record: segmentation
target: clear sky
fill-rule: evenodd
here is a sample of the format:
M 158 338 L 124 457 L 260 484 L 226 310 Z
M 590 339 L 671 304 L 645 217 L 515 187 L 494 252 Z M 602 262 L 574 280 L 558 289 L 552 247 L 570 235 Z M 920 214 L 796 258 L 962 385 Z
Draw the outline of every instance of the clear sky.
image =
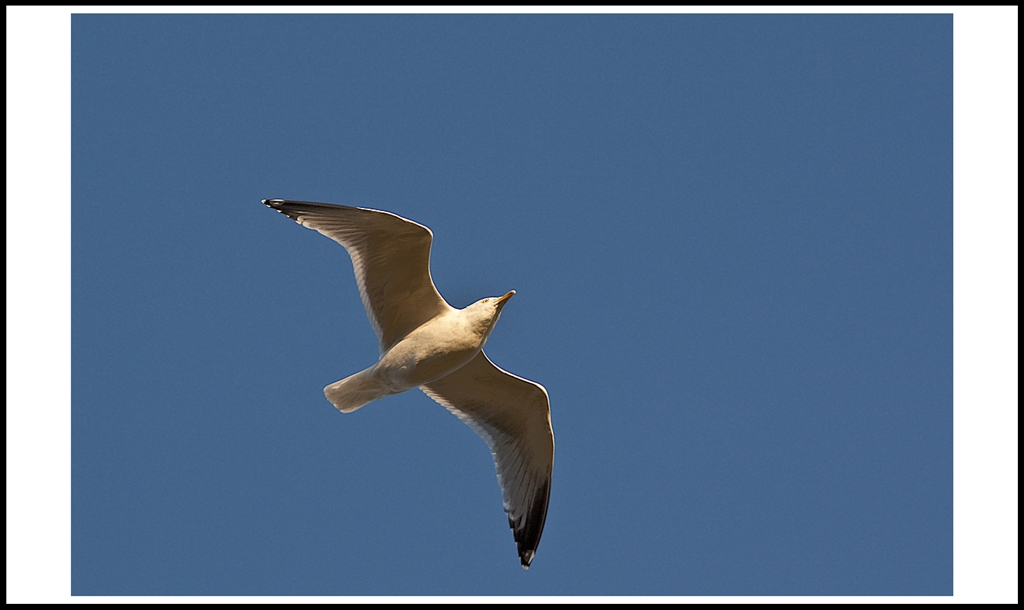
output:
M 72 591 L 82 595 L 636 595 L 947 595 L 952 593 L 953 19 L 948 15 L 814 16 L 78 16 L 72 22 Z M 544 384 L 551 395 L 556 457 L 548 525 L 530 572 L 519 569 L 487 448 L 467 427 L 418 391 L 387 399 L 342 416 L 323 398 L 321 387 L 372 364 L 377 346 L 342 248 L 260 205 L 268 197 L 316 200 L 389 210 L 433 229 L 432 273 L 440 292 L 455 306 L 516 289 L 487 348 L 499 366 Z
M 373 594 L 940 595 L 952 593 L 952 24 L 951 16 L 80 16 L 72 20 L 72 594 Z M 499 366 L 544 384 L 551 396 L 556 458 L 547 527 L 531 572 L 520 570 L 487 447 L 470 429 L 418 391 L 386 399 L 345 417 L 324 400 L 322 386 L 372 365 L 378 350 L 343 249 L 260 205 L 260 198 L 293 198 L 385 209 L 425 224 L 434 231 L 433 278 L 453 306 L 517 289 L 487 349 Z

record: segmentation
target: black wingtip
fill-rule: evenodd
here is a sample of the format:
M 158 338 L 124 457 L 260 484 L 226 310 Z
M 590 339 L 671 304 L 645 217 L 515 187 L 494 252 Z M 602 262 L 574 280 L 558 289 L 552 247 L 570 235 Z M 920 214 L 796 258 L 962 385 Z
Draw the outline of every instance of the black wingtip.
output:
M 528 569 L 535 555 L 545 524 L 550 492 L 550 483 L 546 480 L 538 489 L 534 497 L 532 509 L 527 513 L 526 519 L 518 525 L 509 518 L 509 523 L 515 539 L 522 567 Z
M 262 203 L 278 211 L 290 210 L 303 208 L 307 211 L 314 209 L 321 211 L 354 210 L 361 210 L 363 209 L 350 206 L 319 202 L 299 200 L 269 199 L 262 199 Z
M 288 200 L 274 199 L 265 199 L 261 202 L 268 207 L 298 222 L 300 218 L 300 210 L 297 210 L 293 204 L 306 204 L 306 202 L 300 202 Z M 323 204 L 313 204 L 316 205 L 325 205 Z
M 521 561 L 521 565 L 524 570 L 528 570 L 532 562 L 534 556 L 534 552 L 530 552 L 524 553 L 520 556 Z

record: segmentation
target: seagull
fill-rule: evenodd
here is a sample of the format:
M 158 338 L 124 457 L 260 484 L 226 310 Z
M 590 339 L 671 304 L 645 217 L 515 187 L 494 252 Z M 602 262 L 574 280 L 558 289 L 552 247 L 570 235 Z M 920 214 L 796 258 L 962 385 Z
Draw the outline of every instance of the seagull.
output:
M 375 400 L 417 387 L 464 422 L 486 442 L 492 453 L 503 502 L 523 569 L 530 568 L 544 527 L 549 502 L 554 446 L 548 395 L 543 386 L 498 368 L 482 350 L 513 290 L 499 297 L 486 297 L 460 310 L 451 306 L 440 295 L 432 281 L 428 264 L 433 234 L 427 227 L 389 212 L 326 203 L 273 199 L 261 203 L 341 244 L 349 253 L 362 302 L 379 340 L 380 359 L 371 367 L 324 387 L 324 395 L 340 411 L 348 414 Z

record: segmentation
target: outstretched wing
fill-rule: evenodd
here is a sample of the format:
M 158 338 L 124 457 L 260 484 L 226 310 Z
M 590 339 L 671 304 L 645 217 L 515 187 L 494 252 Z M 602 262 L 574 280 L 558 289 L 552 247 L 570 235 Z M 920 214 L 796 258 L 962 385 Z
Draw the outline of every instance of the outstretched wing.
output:
M 456 415 L 486 441 L 492 451 L 504 505 L 514 536 L 523 568 L 528 568 L 535 554 L 545 523 L 549 499 L 554 447 L 547 391 L 542 386 L 509 373 L 497 367 L 481 351 L 475 358 L 458 370 L 421 388 L 426 394 Z
M 381 354 L 411 331 L 450 307 L 438 293 L 430 277 L 429 262 L 432 234 L 428 228 L 388 212 L 331 204 L 285 200 L 263 200 L 264 204 L 286 215 L 304 226 L 315 230 L 341 244 L 351 257 L 359 291 L 370 321 L 379 337 Z

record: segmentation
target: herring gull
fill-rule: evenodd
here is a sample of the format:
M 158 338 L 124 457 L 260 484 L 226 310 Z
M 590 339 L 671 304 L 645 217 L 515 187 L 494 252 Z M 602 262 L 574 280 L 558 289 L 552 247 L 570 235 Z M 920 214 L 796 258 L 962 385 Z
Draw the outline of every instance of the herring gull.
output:
M 460 310 L 449 305 L 437 291 L 430 276 L 429 263 L 432 232 L 426 227 L 388 212 L 325 203 L 272 199 L 262 203 L 341 244 L 350 254 L 361 299 L 380 342 L 380 359 L 371 367 L 325 387 L 324 394 L 338 410 L 347 414 L 374 400 L 417 387 L 462 420 L 484 439 L 492 452 L 503 501 L 523 569 L 529 568 L 539 544 L 548 508 L 554 448 L 547 391 L 541 385 L 504 371 L 492 363 L 482 350 L 513 290 L 500 297 L 486 297 Z

